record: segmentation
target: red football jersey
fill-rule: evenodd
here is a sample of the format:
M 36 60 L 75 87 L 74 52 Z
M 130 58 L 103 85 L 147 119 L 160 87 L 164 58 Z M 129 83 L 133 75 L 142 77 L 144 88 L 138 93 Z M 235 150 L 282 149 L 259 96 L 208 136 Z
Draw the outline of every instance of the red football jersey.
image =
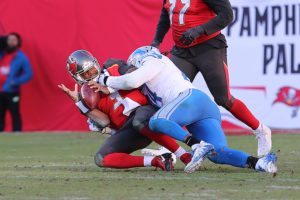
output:
M 203 24 L 207 22 L 217 15 L 201 0 L 167 0 L 164 6 L 168 11 L 169 13 L 172 31 L 173 38 L 176 45 L 184 48 L 196 45 L 209 39 L 214 37 L 220 33 L 219 31 L 210 35 L 203 35 L 196 39 L 193 43 L 188 46 L 184 45 L 179 41 L 182 34 L 189 29 Z
M 121 90 L 108 95 L 102 94 L 101 95 L 97 108 L 109 116 L 111 123 L 111 127 L 115 129 L 119 129 L 123 126 L 131 112 L 135 110 L 139 106 L 148 104 L 147 98 L 137 89 L 133 89 L 135 90 L 127 90 L 129 91 Z M 114 65 L 105 70 L 112 76 L 118 76 L 120 75 L 118 71 L 118 65 Z

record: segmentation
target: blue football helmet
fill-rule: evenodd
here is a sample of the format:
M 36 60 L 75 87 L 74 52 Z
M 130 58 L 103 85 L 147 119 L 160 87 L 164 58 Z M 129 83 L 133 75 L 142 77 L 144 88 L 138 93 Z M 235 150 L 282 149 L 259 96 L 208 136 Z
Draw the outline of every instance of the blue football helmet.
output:
M 162 58 L 162 54 L 160 53 L 159 49 L 156 48 L 152 46 L 144 46 L 135 50 L 129 57 L 127 61 L 127 64 L 130 66 L 134 66 L 138 68 L 142 65 L 142 63 L 143 59 L 149 56 L 150 56 L 161 59 Z

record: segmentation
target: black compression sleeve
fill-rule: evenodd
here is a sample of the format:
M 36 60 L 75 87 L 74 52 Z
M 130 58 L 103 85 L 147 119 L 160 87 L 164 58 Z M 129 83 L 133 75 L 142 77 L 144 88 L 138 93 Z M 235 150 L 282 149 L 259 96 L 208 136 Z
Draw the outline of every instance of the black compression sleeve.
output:
M 203 0 L 216 14 L 216 16 L 212 19 L 206 23 L 201 26 L 204 28 L 206 34 L 209 35 L 221 30 L 231 23 L 231 22 L 233 19 L 233 12 L 229 0 Z
M 164 0 L 163 5 L 163 6 L 160 17 L 158 24 L 156 28 L 156 33 L 154 39 L 154 40 L 159 42 L 160 43 L 162 42 L 164 38 L 170 27 L 170 22 L 169 15 L 168 11 L 164 8 L 164 4 L 166 3 L 166 0 Z

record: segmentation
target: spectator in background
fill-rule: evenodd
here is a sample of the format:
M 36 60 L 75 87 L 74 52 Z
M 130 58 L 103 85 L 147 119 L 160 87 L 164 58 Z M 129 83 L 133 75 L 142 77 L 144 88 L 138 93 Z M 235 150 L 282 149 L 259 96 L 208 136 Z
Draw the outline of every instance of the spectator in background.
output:
M 5 115 L 7 110 L 9 110 L 11 114 L 13 127 L 13 132 L 18 132 L 22 130 L 22 123 L 19 106 L 20 98 L 20 86 L 28 81 L 32 78 L 32 72 L 30 64 L 28 59 L 25 55 L 20 49 L 21 45 L 21 36 L 17 33 L 11 33 L 6 36 L 0 38 L 0 132 L 4 131 L 5 125 Z

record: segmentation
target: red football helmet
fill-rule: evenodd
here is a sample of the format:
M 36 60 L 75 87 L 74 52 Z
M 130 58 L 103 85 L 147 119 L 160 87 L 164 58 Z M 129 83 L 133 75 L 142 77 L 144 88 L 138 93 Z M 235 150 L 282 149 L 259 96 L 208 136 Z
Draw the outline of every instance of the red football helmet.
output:
M 68 71 L 75 81 L 81 85 L 84 83 L 97 78 L 100 74 L 101 71 L 100 66 L 96 58 L 89 52 L 85 50 L 77 50 L 70 55 L 67 60 L 67 69 Z

